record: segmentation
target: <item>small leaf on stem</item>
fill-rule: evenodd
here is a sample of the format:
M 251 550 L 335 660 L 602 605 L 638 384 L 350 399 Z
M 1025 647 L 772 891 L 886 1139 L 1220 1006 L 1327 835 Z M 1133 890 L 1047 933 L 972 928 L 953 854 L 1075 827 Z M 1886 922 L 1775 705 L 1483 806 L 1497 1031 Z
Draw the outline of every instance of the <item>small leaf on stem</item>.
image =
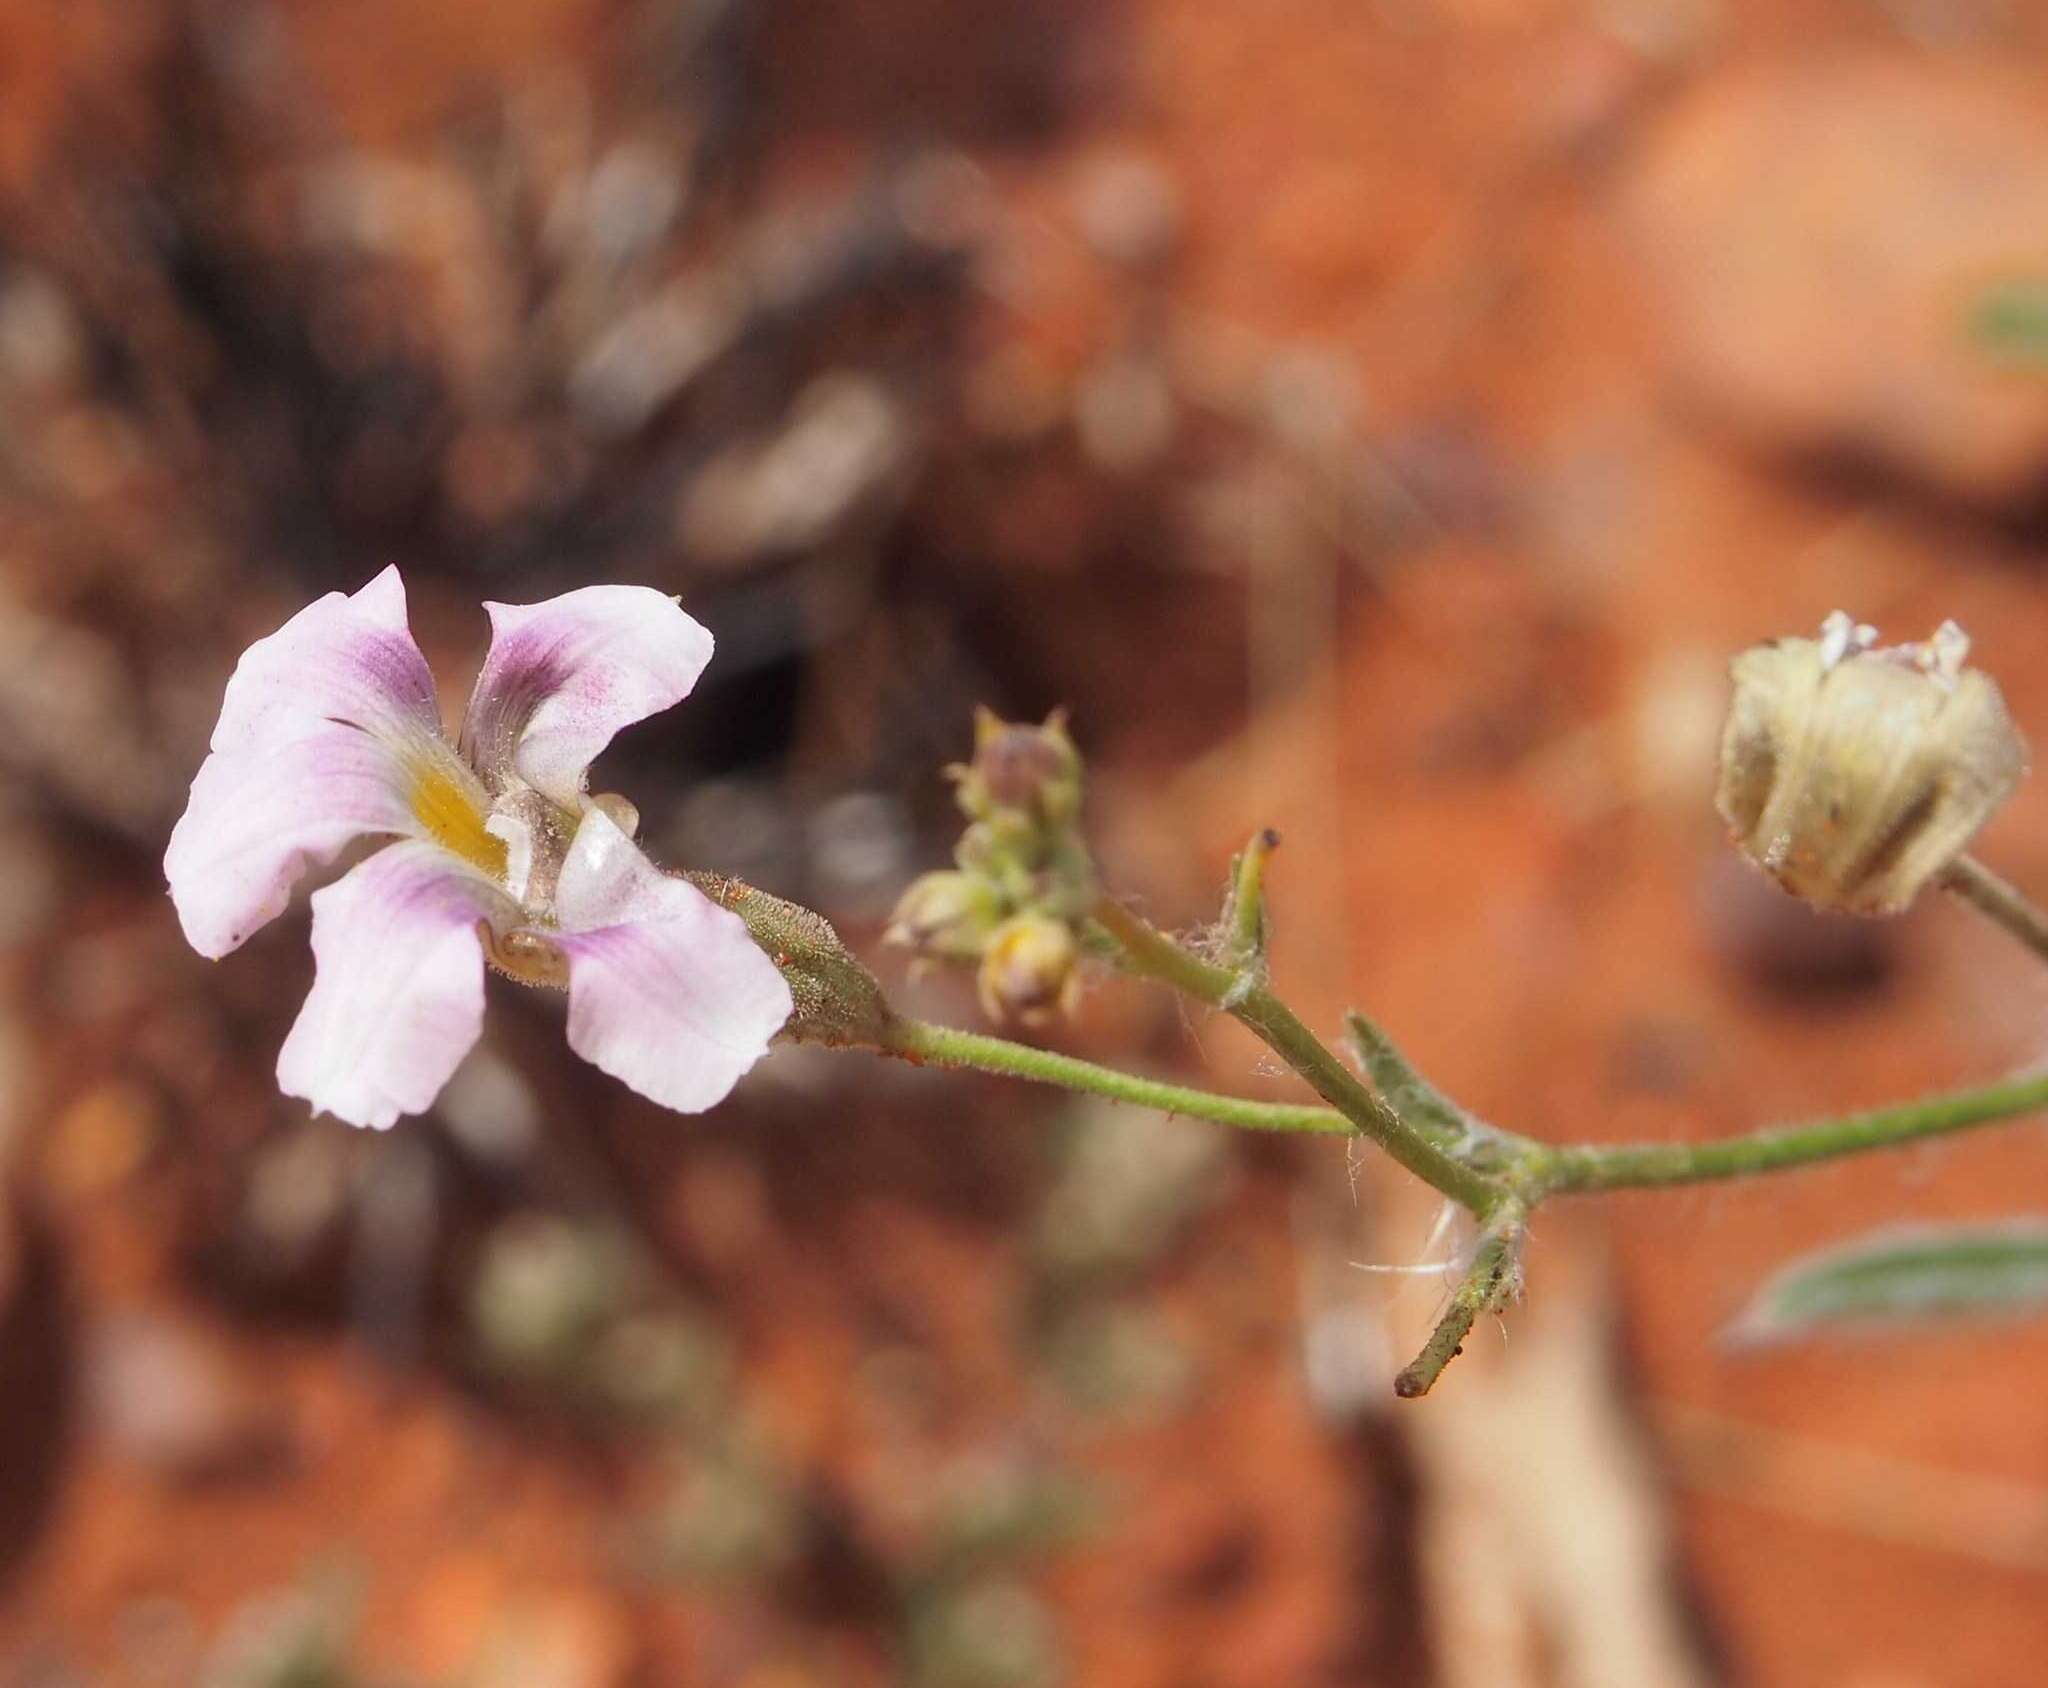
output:
M 1228 948 L 1227 963 L 1242 968 L 1256 968 L 1264 965 L 1267 935 L 1263 888 L 1265 861 L 1281 842 L 1278 832 L 1268 827 L 1255 835 L 1233 863 L 1230 892 L 1225 906 L 1224 925 Z
M 1460 1140 L 1481 1136 L 1488 1128 L 1421 1075 L 1381 1027 L 1362 1014 L 1352 1010 L 1346 1014 L 1346 1025 L 1355 1053 L 1379 1093 L 1401 1118 L 1426 1129 L 1433 1127 Z

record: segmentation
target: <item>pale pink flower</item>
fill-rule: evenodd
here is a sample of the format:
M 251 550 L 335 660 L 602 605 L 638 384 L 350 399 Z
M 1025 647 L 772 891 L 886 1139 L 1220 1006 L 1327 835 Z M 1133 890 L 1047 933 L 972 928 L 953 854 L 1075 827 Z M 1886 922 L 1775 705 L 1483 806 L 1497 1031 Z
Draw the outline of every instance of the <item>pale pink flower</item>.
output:
M 670 598 L 643 586 L 595 585 L 534 605 L 487 604 L 494 634 L 456 747 L 444 739 L 431 674 L 409 631 L 400 574 L 390 567 L 355 594 L 329 593 L 246 651 L 228 684 L 219 722 L 164 861 L 171 895 L 188 941 L 210 959 L 224 956 L 285 909 L 298 878 L 365 834 L 396 838 L 312 898 L 316 981 L 278 1058 L 280 1088 L 354 1124 L 383 1128 L 430 1105 L 481 1033 L 486 957 L 515 978 L 568 987 L 567 1040 L 579 1054 L 657 1103 L 688 1113 L 714 1106 L 762 1054 L 793 1008 L 787 983 L 738 918 L 651 863 L 634 842 L 631 805 L 587 794 L 587 766 L 621 728 L 681 701 L 711 659 L 713 638 Z

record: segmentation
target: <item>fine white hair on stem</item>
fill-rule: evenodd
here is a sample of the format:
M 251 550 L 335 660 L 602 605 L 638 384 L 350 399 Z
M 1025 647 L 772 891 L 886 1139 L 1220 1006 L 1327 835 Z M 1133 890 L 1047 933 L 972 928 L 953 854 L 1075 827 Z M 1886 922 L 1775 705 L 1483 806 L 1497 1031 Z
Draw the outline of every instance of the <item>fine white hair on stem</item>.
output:
M 1464 1263 L 1454 1255 L 1435 1259 L 1426 1258 L 1414 1264 L 1399 1264 L 1352 1261 L 1348 1263 L 1353 1269 L 1372 1274 L 1395 1276 L 1423 1276 L 1431 1274 L 1448 1274 L 1460 1269 Z M 1440 1205 L 1431 1229 L 1416 1252 L 1426 1257 L 1431 1255 L 1442 1242 L 1455 1221 L 1460 1210 L 1457 1203 L 1447 1200 Z
M 1440 1205 L 1432 1227 L 1419 1252 L 1426 1254 L 1432 1252 L 1443 1240 L 1455 1222 L 1461 1210 L 1456 1202 L 1446 1199 Z
M 1449 1258 L 1408 1264 L 1351 1261 L 1347 1263 L 1355 1270 L 1368 1274 L 1398 1276 L 1421 1276 L 1436 1273 L 1447 1273 L 1456 1269 L 1458 1262 Z

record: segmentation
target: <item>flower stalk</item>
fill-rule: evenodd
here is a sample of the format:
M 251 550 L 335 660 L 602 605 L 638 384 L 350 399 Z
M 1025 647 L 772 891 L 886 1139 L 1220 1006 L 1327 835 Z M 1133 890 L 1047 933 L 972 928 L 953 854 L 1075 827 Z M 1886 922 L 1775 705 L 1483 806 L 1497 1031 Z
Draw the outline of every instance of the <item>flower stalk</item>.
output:
M 1957 858 L 1946 871 L 1941 883 L 1950 893 L 2001 928 L 2043 961 L 2048 963 L 2048 914 L 2009 882 L 1967 854 Z
M 1531 1176 L 1532 1189 L 1541 1195 L 1661 1188 L 1793 1170 L 1848 1156 L 1896 1147 L 2048 1109 L 2048 1074 L 2032 1074 L 1930 1097 L 1913 1102 L 1703 1142 L 1563 1146 L 1545 1150 Z
M 1892 1148 L 2048 1111 L 2048 1073 L 1946 1092 L 1909 1103 L 1697 1142 L 1546 1145 L 1504 1132 L 1463 1139 L 1433 1120 L 1411 1119 L 1407 1123 L 1451 1160 L 1471 1160 L 1524 1210 L 1549 1197 L 1666 1188 L 1797 1170 L 1827 1161 Z M 818 1039 L 843 1048 L 861 1047 L 918 1064 L 1015 1078 L 1253 1131 L 1318 1135 L 1359 1135 L 1357 1123 L 1335 1107 L 1254 1100 L 1161 1081 L 995 1036 L 896 1016 L 873 1037 Z
M 973 1070 L 1048 1084 L 1056 1087 L 1253 1131 L 1353 1135 L 1357 1129 L 1346 1116 L 1332 1108 L 1240 1098 L 1141 1077 L 1113 1068 L 995 1036 L 904 1018 L 893 1019 L 873 1047 L 880 1053 L 935 1067 Z

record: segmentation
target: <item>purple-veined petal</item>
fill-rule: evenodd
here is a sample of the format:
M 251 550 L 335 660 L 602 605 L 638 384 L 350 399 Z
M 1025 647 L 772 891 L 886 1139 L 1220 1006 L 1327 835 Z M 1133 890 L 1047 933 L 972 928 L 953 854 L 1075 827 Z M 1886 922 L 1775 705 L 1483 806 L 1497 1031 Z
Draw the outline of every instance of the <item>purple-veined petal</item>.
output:
M 241 754 L 266 750 L 342 724 L 395 740 L 439 735 L 440 723 L 432 676 L 408 629 L 403 583 L 394 564 L 352 595 L 331 592 L 301 610 L 276 632 L 248 647 L 229 682 L 210 748 L 217 754 Z
M 569 959 L 568 1041 L 577 1053 L 648 1098 L 678 1112 L 700 1112 L 718 1103 L 762 1055 L 793 1009 L 789 986 L 737 916 L 718 907 L 687 881 L 661 873 L 609 817 L 594 809 L 584 816 L 561 872 L 554 908 L 561 928 L 546 934 Z
M 671 598 L 647 587 L 601 584 L 531 605 L 486 604 L 493 626 L 493 641 L 469 703 L 461 738 L 462 753 L 495 791 L 513 774 L 568 809 L 577 809 L 589 763 L 624 727 L 670 707 L 688 694 L 712 656 L 712 636 Z
M 312 897 L 316 981 L 277 1059 L 277 1078 L 282 1091 L 358 1126 L 388 1128 L 401 1115 L 425 1111 L 478 1038 L 483 1014 L 485 966 L 478 921 L 516 919 L 516 909 L 497 889 L 448 852 L 422 840 L 406 840 L 378 852 Z
M 267 754 L 210 755 L 194 781 L 187 809 L 172 833 L 164 864 L 172 899 L 188 942 L 201 954 L 218 960 L 285 909 L 295 883 L 312 864 L 329 860 L 359 835 L 416 831 L 403 768 L 383 742 L 351 728 L 335 728 Z
M 442 769 L 441 785 L 475 785 L 440 738 L 432 679 L 407 629 L 403 585 L 393 567 L 354 594 L 328 593 L 244 653 L 228 685 L 212 743 L 166 853 L 164 869 L 182 927 L 196 950 L 218 959 L 283 910 L 302 873 L 365 833 L 418 833 L 417 795 L 423 769 Z

